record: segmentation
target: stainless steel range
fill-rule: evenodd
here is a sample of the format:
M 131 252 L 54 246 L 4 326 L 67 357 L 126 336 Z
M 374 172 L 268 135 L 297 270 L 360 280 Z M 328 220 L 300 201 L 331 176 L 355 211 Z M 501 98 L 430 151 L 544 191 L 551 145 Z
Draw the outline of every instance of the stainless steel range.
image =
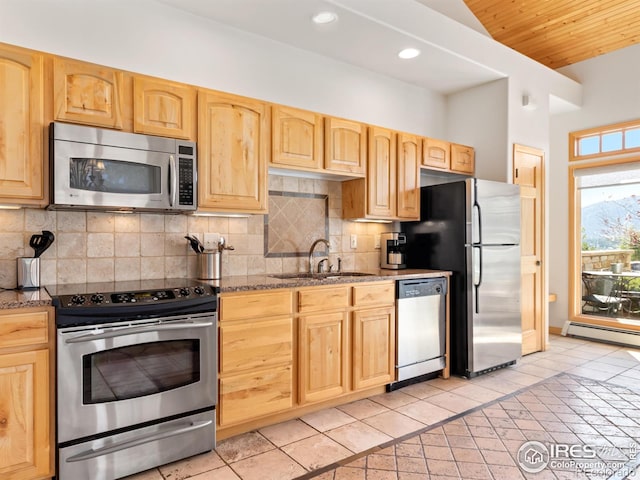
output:
M 184 279 L 171 280 L 126 282 L 48 287 L 56 309 L 57 343 L 57 454 L 58 480 L 112 480 L 215 448 L 215 406 L 217 394 L 217 288 L 209 285 Z

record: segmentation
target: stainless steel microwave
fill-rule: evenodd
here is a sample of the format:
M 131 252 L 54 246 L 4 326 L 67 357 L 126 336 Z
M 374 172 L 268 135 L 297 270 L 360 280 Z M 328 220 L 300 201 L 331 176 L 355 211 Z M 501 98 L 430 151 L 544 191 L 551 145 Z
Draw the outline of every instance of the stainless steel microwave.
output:
M 191 211 L 197 209 L 197 179 L 196 144 L 190 141 L 122 132 L 104 129 L 53 122 L 50 127 L 50 147 L 51 209 L 68 209 L 134 211 L 156 211 L 173 212 Z

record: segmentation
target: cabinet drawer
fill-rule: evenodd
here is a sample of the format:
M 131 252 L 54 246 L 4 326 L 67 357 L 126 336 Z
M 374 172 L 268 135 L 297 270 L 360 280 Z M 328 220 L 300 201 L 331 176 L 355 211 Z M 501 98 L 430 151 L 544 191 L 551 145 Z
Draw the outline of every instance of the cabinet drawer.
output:
M 251 318 L 262 318 L 277 315 L 287 315 L 292 313 L 292 290 L 280 290 L 265 292 L 222 295 L 220 299 L 220 320 L 223 321 L 244 319 Z
M 220 395 L 219 416 L 220 426 L 224 426 L 238 423 L 291 408 L 293 404 L 293 385 L 292 366 L 278 368 L 228 377 L 220 379 Z
M 357 285 L 353 287 L 353 305 L 357 307 L 385 304 L 393 304 L 395 300 L 395 283 L 393 282 L 383 284 L 363 285 Z
M 25 313 L 14 313 L 7 315 L 0 315 L 0 348 L 40 344 L 48 342 L 48 312 L 27 312 Z
M 349 287 L 345 286 L 337 286 L 334 288 L 314 288 L 306 290 L 298 290 L 298 313 L 304 313 L 325 310 L 338 310 L 347 308 L 349 305 Z
M 288 317 L 258 322 L 244 322 L 240 324 L 220 325 L 220 372 L 223 374 L 237 371 L 252 370 L 257 368 L 274 366 L 280 364 L 292 364 L 293 334 L 292 318 Z

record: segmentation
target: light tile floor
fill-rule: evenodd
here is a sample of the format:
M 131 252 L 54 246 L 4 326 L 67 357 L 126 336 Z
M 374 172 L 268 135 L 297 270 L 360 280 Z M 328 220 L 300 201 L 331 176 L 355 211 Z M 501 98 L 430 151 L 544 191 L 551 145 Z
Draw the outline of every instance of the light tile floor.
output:
M 628 439 L 640 442 L 640 402 L 629 402 L 635 391 L 640 393 L 640 350 L 552 335 L 549 350 L 524 357 L 516 365 L 468 380 L 456 377 L 445 380 L 439 378 L 308 415 L 221 441 L 213 451 L 131 476 L 127 480 L 286 480 L 312 477 L 321 480 L 408 480 L 450 478 L 536 479 L 575 478 L 608 478 L 565 470 L 546 470 L 536 475 L 525 473 L 515 465 L 515 455 L 525 439 L 564 443 L 598 444 L 615 437 L 614 447 L 629 447 Z

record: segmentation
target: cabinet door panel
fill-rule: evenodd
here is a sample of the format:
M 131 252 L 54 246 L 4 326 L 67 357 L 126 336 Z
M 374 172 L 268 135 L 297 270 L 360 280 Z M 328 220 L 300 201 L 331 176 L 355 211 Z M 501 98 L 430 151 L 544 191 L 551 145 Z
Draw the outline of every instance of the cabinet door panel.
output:
M 202 91 L 199 95 L 199 123 L 198 132 L 199 160 L 199 208 L 221 211 L 260 213 L 267 213 L 267 147 L 269 140 L 268 106 L 261 102 L 236 96 Z
M 21 479 L 42 478 L 52 475 L 50 460 L 49 429 L 49 369 L 48 358 L 49 354 L 47 350 L 39 350 L 30 352 L 11 354 L 0 354 L 0 477 L 10 479 Z
M 272 110 L 272 140 L 273 150 L 271 160 L 271 165 L 285 167 L 302 167 L 315 170 L 320 169 L 322 165 L 323 145 L 323 127 L 322 116 L 315 113 L 282 106 L 274 106 Z
M 44 122 L 43 113 L 43 56 L 22 49 L 0 45 L 0 110 L 0 202 L 18 203 L 22 200 L 43 200 L 44 194 L 43 172 L 44 168 L 43 149 Z
M 462 173 L 473 174 L 475 166 L 475 153 L 473 148 L 464 145 L 452 144 L 451 147 L 451 170 L 457 172 Z
M 275 368 L 220 378 L 220 399 L 219 412 L 220 426 L 225 426 L 285 410 L 293 406 L 293 378 L 291 365 Z
M 347 312 L 338 312 L 322 315 L 299 317 L 299 392 L 301 404 L 329 399 L 342 394 L 346 392 L 348 387 L 347 372 L 348 359 L 347 354 Z
M 423 142 L 423 152 L 422 165 L 425 166 L 443 170 L 449 170 L 451 165 L 451 152 L 450 143 L 445 141 L 429 138 L 425 138 Z
M 347 308 L 349 304 L 349 288 L 346 286 L 336 286 L 333 288 L 312 288 L 298 291 L 298 312 L 303 313 L 323 311 L 329 308 L 332 310 Z
M 361 123 L 329 117 L 325 119 L 325 169 L 330 170 L 348 173 L 360 176 L 365 176 L 367 155 L 366 148 L 366 127 Z
M 398 133 L 397 184 L 397 216 L 404 220 L 420 220 L 420 164 L 422 156 L 422 140 L 418 136 L 402 133 Z
M 258 318 L 276 315 L 292 314 L 292 294 L 291 290 L 276 290 L 256 293 L 222 294 L 220 298 L 220 321 L 225 322 L 231 320 Z
M 106 67 L 68 59 L 54 58 L 54 97 L 55 119 L 59 120 L 104 127 L 122 129 L 123 73 Z
M 38 344 L 47 343 L 48 339 L 48 312 L 29 312 L 27 313 L 13 313 L 6 315 L 0 315 L 0 348 L 31 345 Z
M 376 127 L 369 127 L 369 134 L 367 193 L 367 214 L 377 218 L 394 218 L 396 210 L 396 134 L 390 130 Z
M 374 305 L 392 305 L 395 301 L 395 282 L 388 282 L 390 283 L 367 285 L 355 285 L 353 288 L 353 305 L 356 307 L 363 307 Z
M 394 379 L 395 367 L 395 324 L 394 307 L 387 307 L 367 310 L 355 311 L 353 315 L 354 344 L 353 361 L 353 386 L 355 390 L 389 383 Z
M 293 325 L 291 317 L 287 317 L 263 321 L 256 321 L 251 324 L 220 325 L 220 373 L 225 374 L 238 371 L 251 370 L 264 367 L 271 367 L 280 364 L 291 364 L 293 360 Z
M 190 86 L 157 79 L 135 76 L 134 81 L 134 120 L 133 124 L 134 132 L 139 133 L 195 140 L 196 90 Z

